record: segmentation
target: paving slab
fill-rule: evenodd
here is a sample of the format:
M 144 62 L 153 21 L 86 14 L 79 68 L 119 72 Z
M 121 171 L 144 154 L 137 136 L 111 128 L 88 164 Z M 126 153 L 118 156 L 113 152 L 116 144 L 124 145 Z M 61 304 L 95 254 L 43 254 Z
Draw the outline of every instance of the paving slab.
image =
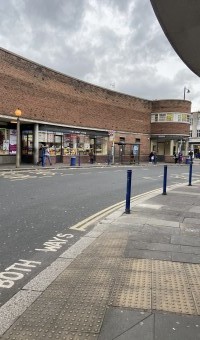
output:
M 172 260 L 172 256 L 171 252 L 164 251 L 166 252 L 159 251 L 155 251 L 139 249 L 126 248 L 125 253 L 125 257 L 128 258 L 152 259 L 161 260 Z
M 123 339 L 123 337 L 124 336 L 128 336 L 128 334 L 128 332 L 130 337 L 130 330 L 136 326 L 141 323 L 140 327 L 144 325 L 144 320 L 151 315 L 151 313 L 142 311 L 124 309 L 122 308 L 112 308 L 110 307 L 107 311 L 105 315 L 102 327 L 100 336 L 99 336 L 98 340 L 102 340 L 109 339 L 107 340 L 118 339 Z M 144 327 L 142 327 L 142 332 L 144 329 Z M 134 339 L 132 336 L 131 340 Z M 124 339 L 129 339 L 128 337 Z M 137 339 L 139 338 L 134 338 Z
M 184 236 L 172 235 L 171 239 L 171 243 L 174 244 L 185 245 L 197 247 L 200 245 L 200 237 L 196 237 L 196 234 L 194 237 L 188 236 Z
M 155 340 L 190 340 L 188 339 L 195 340 L 199 340 L 200 338 L 200 317 L 194 316 L 188 316 L 173 314 L 171 315 L 167 313 L 163 314 L 156 313 L 155 316 Z
M 182 262 L 189 263 L 200 263 L 200 255 L 193 254 L 187 253 L 178 253 L 172 252 L 172 261 Z

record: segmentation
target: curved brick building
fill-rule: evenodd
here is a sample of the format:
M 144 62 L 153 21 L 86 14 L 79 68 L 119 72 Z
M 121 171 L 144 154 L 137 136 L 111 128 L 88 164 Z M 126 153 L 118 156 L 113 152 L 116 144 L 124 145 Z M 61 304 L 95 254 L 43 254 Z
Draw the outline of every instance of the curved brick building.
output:
M 189 119 L 191 107 L 191 102 L 180 100 L 169 100 L 151 101 L 116 92 L 87 83 L 60 73 L 28 60 L 3 49 L 0 49 L 0 59 L 1 63 L 0 76 L 1 91 L 0 112 L 0 163 L 16 163 L 16 126 L 17 118 L 14 113 L 18 107 L 22 112 L 20 119 L 20 156 L 22 162 L 37 163 L 39 146 L 49 144 L 52 162 L 62 162 L 70 165 L 71 156 L 76 154 L 81 162 L 88 162 L 88 151 L 92 149 L 97 162 L 107 162 L 109 158 L 116 162 L 129 162 L 131 153 L 135 154 L 136 160 L 147 161 L 150 150 L 156 151 L 160 159 L 171 160 L 174 151 L 181 148 L 187 150 L 187 143 L 189 135 Z

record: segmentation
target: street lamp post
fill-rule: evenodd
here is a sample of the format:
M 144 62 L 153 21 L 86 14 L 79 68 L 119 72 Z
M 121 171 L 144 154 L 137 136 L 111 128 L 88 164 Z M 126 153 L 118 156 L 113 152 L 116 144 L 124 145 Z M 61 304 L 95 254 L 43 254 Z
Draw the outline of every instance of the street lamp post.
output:
M 186 93 L 190 93 L 190 90 L 188 88 L 184 87 L 184 101 L 186 96 L 185 95 Z
M 22 113 L 20 109 L 19 108 L 15 111 L 15 115 L 17 116 L 17 143 L 16 158 L 16 166 L 17 168 L 20 167 L 20 117 Z

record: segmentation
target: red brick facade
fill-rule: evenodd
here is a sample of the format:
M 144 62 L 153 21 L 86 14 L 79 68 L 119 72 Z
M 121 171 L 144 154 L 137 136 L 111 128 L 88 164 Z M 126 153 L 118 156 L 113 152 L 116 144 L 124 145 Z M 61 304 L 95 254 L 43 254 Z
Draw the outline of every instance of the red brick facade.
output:
M 167 111 L 190 112 L 190 102 L 179 100 L 173 100 L 151 101 L 116 92 L 93 85 L 65 75 L 40 65 L 2 49 L 0 49 L 0 60 L 1 64 L 0 73 L 1 97 L 0 106 L 0 121 L 3 116 L 15 117 L 14 112 L 18 106 L 23 112 L 22 119 L 24 119 L 48 124 L 49 123 L 57 125 L 62 124 L 68 126 L 82 128 L 100 129 L 108 131 L 112 130 L 116 131 L 115 137 L 115 141 L 119 141 L 119 137 L 125 136 L 126 143 L 135 143 L 135 141 L 140 140 L 141 146 L 141 155 L 144 159 L 149 153 L 150 149 L 150 137 L 151 133 L 180 133 L 189 134 L 189 124 L 151 124 L 151 112 L 163 112 Z

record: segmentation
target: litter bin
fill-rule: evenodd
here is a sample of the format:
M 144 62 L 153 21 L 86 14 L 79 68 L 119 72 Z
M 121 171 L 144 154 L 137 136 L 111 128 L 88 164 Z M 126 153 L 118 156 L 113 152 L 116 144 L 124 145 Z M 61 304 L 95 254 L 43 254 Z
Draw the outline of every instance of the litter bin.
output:
M 73 166 L 77 165 L 76 164 L 76 157 L 71 157 L 70 165 Z

